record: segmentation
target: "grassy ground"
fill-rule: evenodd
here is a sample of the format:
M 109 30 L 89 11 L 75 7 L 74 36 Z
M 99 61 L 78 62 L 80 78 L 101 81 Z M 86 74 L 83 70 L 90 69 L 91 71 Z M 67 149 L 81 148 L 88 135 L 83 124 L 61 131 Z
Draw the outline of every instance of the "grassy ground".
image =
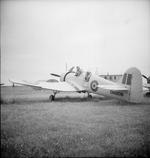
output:
M 9 87 L 2 87 L 1 92 L 1 157 L 23 157 L 69 157 L 120 157 L 150 157 L 150 105 L 131 105 L 123 103 L 120 103 L 114 100 L 105 100 L 95 97 L 91 100 L 87 99 L 81 94 L 59 94 L 57 97 L 55 102 L 50 103 L 48 100 L 49 93 L 47 92 L 43 93 L 38 91 L 32 91 L 30 88 L 18 87 L 13 88 Z M 67 97 L 64 100 L 63 97 Z

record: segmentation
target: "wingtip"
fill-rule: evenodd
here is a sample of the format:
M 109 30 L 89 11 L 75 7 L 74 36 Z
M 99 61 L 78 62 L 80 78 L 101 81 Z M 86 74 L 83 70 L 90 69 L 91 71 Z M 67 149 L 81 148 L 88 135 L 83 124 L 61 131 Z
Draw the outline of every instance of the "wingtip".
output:
M 10 79 L 7 80 L 11 83 L 12 83 L 12 80 Z

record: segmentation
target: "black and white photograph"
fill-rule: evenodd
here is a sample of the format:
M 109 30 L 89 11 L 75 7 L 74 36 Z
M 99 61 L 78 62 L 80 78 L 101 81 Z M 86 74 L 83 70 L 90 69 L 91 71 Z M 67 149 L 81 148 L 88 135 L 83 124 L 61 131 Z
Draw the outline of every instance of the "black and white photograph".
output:
M 40 158 L 63 157 L 139 157 L 147 158 L 150 157 L 150 0 L 1 0 L 0 3 L 0 35 L 1 39 L 0 52 L 1 73 L 0 82 L 1 122 L 1 158 Z

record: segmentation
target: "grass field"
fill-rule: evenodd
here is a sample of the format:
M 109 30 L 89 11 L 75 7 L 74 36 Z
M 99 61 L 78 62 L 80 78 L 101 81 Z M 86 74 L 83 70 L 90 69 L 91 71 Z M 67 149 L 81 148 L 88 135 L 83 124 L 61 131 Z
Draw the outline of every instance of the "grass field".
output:
M 50 103 L 48 100 L 49 92 L 33 91 L 32 89 L 23 87 L 2 87 L 1 90 L 1 156 L 4 157 L 14 158 L 21 157 L 21 158 L 30 157 L 96 157 L 150 157 L 150 105 L 120 103 L 114 100 L 105 100 L 96 96 L 92 99 L 86 99 L 84 95 L 80 94 L 58 94 L 55 102 Z

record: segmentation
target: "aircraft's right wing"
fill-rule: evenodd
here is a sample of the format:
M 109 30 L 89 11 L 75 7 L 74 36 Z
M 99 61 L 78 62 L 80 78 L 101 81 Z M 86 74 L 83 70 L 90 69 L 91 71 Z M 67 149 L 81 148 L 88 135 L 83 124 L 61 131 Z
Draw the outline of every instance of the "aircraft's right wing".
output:
M 34 84 L 25 82 L 24 81 L 20 81 L 8 80 L 12 83 L 15 84 L 24 85 L 22 86 L 27 86 L 31 87 L 35 89 L 42 90 L 42 89 L 55 91 L 66 92 L 82 92 L 84 89 L 83 88 L 76 85 L 72 83 L 62 82 L 42 82 L 38 84 Z

